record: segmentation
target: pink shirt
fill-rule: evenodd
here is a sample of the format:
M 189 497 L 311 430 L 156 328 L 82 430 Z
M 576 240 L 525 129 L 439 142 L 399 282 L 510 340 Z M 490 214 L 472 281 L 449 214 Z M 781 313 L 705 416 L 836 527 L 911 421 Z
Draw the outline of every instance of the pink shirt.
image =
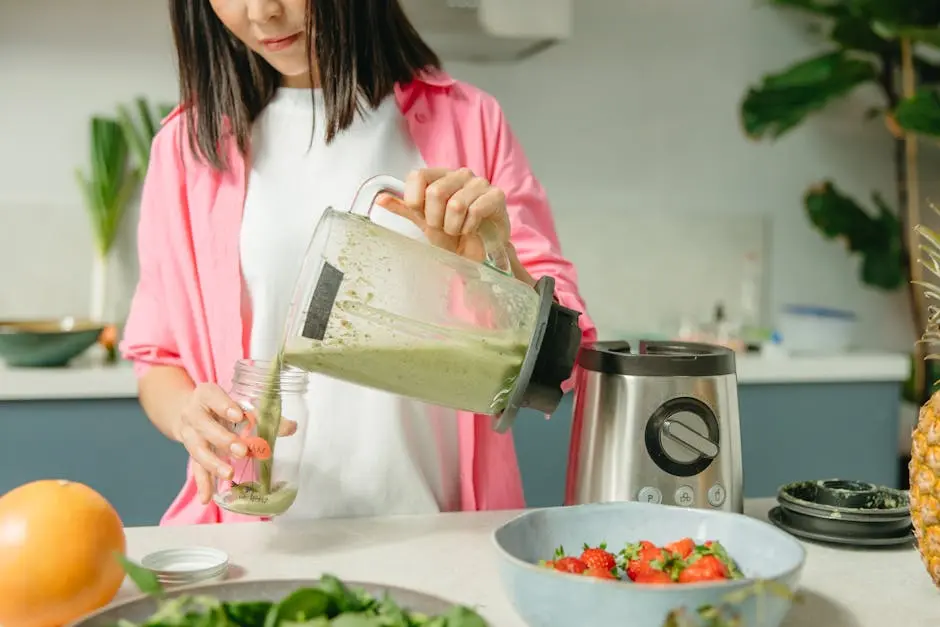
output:
M 249 323 L 241 306 L 243 285 L 238 250 L 248 166 L 232 140 L 224 145 L 231 168 L 219 173 L 196 159 L 189 147 L 179 108 L 168 117 L 153 143 L 150 163 L 143 188 L 138 236 L 140 278 L 121 342 L 122 356 L 133 361 L 139 377 L 152 365 L 182 366 L 195 382 L 214 382 L 228 389 L 236 361 L 247 356 Z M 396 86 L 395 97 L 415 144 L 429 167 L 469 168 L 505 191 L 511 226 L 511 238 L 521 262 L 532 276 L 554 276 L 559 303 L 579 311 L 586 310 L 577 290 L 575 268 L 562 256 L 546 196 L 494 98 L 441 72 L 426 74 L 408 84 Z M 493 433 L 490 419 L 463 412 L 458 416 L 461 481 L 461 510 L 509 509 L 524 507 L 522 485 L 511 434 Z M 254 520 L 199 502 L 191 467 L 183 487 L 161 524 L 189 524 Z M 584 341 L 593 340 L 597 333 L 587 315 L 580 320 Z

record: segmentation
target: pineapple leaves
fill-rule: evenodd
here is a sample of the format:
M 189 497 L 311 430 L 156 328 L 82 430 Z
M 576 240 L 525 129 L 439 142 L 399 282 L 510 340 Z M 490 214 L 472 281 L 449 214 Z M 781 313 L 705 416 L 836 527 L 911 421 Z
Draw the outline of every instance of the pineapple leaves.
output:
M 931 280 L 917 280 L 911 282 L 923 288 L 924 299 L 928 301 L 927 323 L 919 343 L 926 344 L 932 346 L 940 343 L 940 234 L 923 224 L 919 224 L 913 228 L 922 241 L 919 247 L 921 255 L 918 259 L 919 264 L 935 278 Z M 940 354 L 933 353 L 926 355 L 927 359 L 940 359 Z M 940 215 L 940 210 L 934 205 L 930 205 L 934 212 Z

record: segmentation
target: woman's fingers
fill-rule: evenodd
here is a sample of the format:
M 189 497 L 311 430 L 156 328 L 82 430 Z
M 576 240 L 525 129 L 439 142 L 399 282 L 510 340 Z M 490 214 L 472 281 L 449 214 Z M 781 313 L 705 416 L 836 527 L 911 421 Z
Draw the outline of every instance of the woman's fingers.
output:
M 239 423 L 244 419 L 243 410 L 238 405 L 222 388 L 215 384 L 204 383 L 198 386 L 195 391 L 195 396 L 198 403 L 207 411 L 224 420 L 234 423 Z
M 473 172 L 466 168 L 454 171 L 430 168 L 415 171 L 410 174 L 406 183 L 405 196 L 404 200 L 411 210 L 423 213 L 423 217 L 427 227 L 434 229 L 443 229 L 446 204 L 454 194 L 473 178 Z
M 469 219 L 471 213 L 479 203 L 480 199 L 485 196 L 490 188 L 489 182 L 481 177 L 473 177 L 460 189 L 451 196 L 446 205 L 443 228 L 448 235 L 455 236 L 467 233 L 465 225 L 465 221 Z
M 469 207 L 466 218 L 463 222 L 460 235 L 468 235 L 477 232 L 482 222 L 500 215 L 505 206 L 505 194 L 501 189 L 489 186 L 489 182 L 484 181 L 486 188 L 481 194 L 477 196 Z
M 424 221 L 423 212 L 414 210 L 403 200 L 391 194 L 383 193 L 376 198 L 375 204 L 380 206 L 393 213 L 403 217 L 411 221 L 424 231 L 426 225 Z
M 290 436 L 296 433 L 298 427 L 297 422 L 287 419 L 282 416 L 280 421 L 278 433 L 279 437 L 285 437 Z
M 443 168 L 427 168 L 411 171 L 408 175 L 405 182 L 405 191 L 403 201 L 413 214 L 420 215 L 424 221 L 427 186 L 445 176 L 451 171 Z
M 181 435 L 182 443 L 198 465 L 202 466 L 208 472 L 222 479 L 230 479 L 233 471 L 230 465 L 218 457 L 211 449 L 205 437 L 190 425 L 185 425 L 182 430 Z
M 429 184 L 425 193 L 424 217 L 429 227 L 437 229 L 444 229 L 445 219 L 451 199 L 473 179 L 473 173 L 468 169 L 461 169 L 450 173 Z M 461 214 L 458 207 L 458 220 L 462 223 L 467 207 L 462 207 L 463 211 Z
M 214 491 L 213 484 L 213 479 L 209 472 L 203 467 L 197 463 L 193 467 L 193 473 L 197 488 L 197 492 L 199 499 L 202 504 L 208 504 L 212 497 Z
M 247 452 L 246 446 L 241 442 L 237 434 L 228 429 L 221 424 L 212 416 L 201 411 L 199 415 L 192 415 L 187 417 L 187 423 L 195 432 L 203 437 L 208 444 L 221 451 L 226 451 L 237 457 L 243 457 Z

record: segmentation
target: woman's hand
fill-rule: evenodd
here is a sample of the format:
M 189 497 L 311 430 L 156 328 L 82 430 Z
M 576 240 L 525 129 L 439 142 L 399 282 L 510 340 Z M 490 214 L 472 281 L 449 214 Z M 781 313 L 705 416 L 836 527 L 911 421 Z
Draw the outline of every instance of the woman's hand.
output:
M 226 394 L 222 388 L 215 384 L 204 383 L 196 386 L 180 415 L 175 435 L 187 450 L 194 461 L 193 471 L 200 500 L 203 504 L 209 503 L 214 490 L 214 478 L 231 481 L 234 469 L 224 458 L 245 458 L 248 449 L 229 426 L 242 422 L 245 417 L 242 408 Z M 278 436 L 287 436 L 296 432 L 297 423 L 282 418 Z
M 505 195 L 501 189 L 490 184 L 485 178 L 477 176 L 469 169 L 450 170 L 441 168 L 427 168 L 413 171 L 407 176 L 403 201 L 389 194 L 380 195 L 376 202 L 391 212 L 407 218 L 423 230 L 430 243 L 476 261 L 481 261 L 486 257 L 479 230 L 484 221 L 491 222 L 509 256 L 514 276 L 530 284 L 536 283 L 519 263 L 510 240 L 510 227 Z

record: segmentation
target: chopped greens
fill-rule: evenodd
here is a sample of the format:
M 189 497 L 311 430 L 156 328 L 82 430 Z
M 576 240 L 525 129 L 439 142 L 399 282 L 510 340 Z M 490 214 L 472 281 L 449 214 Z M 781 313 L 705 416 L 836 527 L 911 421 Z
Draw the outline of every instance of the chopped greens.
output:
M 315 587 L 297 589 L 278 602 L 262 601 L 224 602 L 212 597 L 200 596 L 182 596 L 170 599 L 164 598 L 162 587 L 150 576 L 150 572 L 121 556 L 121 562 L 130 577 L 143 593 L 158 599 L 158 610 L 141 624 L 121 619 L 112 627 L 488 627 L 486 621 L 473 610 L 462 606 L 454 606 L 441 616 L 428 616 L 406 610 L 389 597 L 376 598 L 363 591 L 348 587 L 335 576 L 324 574 Z

